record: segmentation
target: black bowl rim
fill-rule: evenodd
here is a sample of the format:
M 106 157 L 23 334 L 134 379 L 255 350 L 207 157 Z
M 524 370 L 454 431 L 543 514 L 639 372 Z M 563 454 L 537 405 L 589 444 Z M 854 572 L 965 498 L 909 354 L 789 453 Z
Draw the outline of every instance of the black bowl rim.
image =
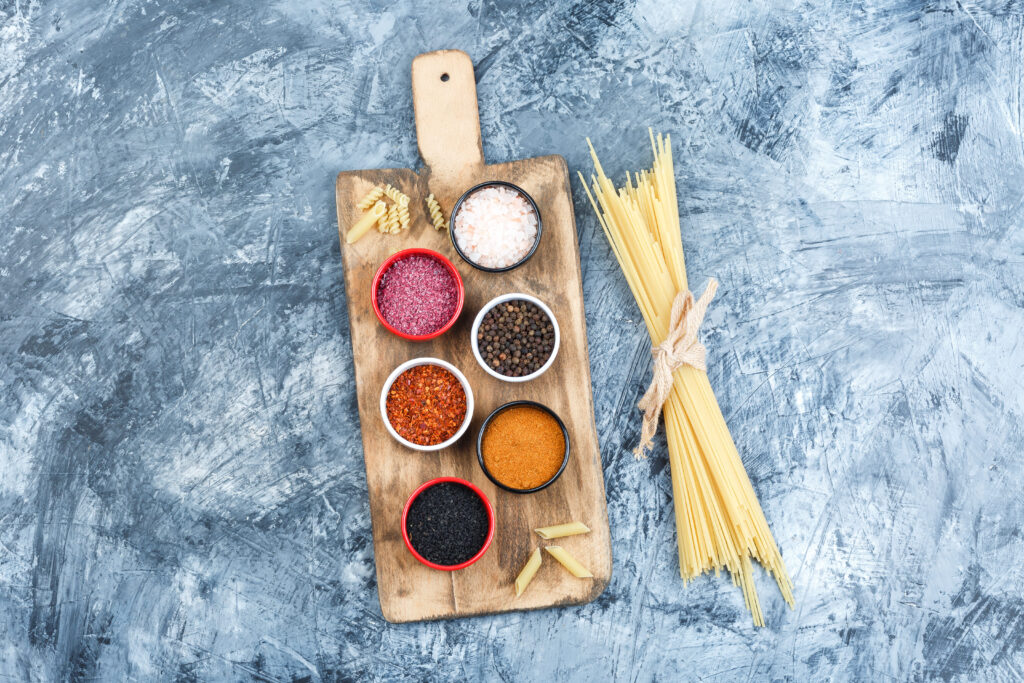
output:
M 453 247 L 462 260 L 478 270 L 491 273 L 501 273 L 515 269 L 530 260 L 540 245 L 543 231 L 543 225 L 541 213 L 536 203 L 530 194 L 520 187 L 510 182 L 498 180 L 491 180 L 475 185 L 464 192 L 454 206 L 449 215 L 450 219 L 449 237 Z M 528 200 L 537 217 L 537 235 L 532 247 L 521 260 L 511 265 L 500 268 L 493 268 L 479 265 L 466 256 L 460 248 L 454 235 L 455 218 L 463 202 L 469 195 L 478 190 L 489 186 L 505 186 L 518 192 Z
M 489 480 L 501 489 L 514 493 L 523 494 L 534 493 L 546 488 L 555 482 L 562 474 L 568 464 L 571 448 L 569 433 L 563 421 L 557 413 L 547 406 L 538 402 L 529 400 L 516 400 L 501 405 L 492 411 L 483 422 L 479 430 L 477 438 L 477 459 L 482 470 Z M 519 489 L 508 486 L 499 481 L 488 469 L 485 464 L 482 452 L 482 438 L 491 420 L 501 412 L 507 409 L 520 405 L 528 405 L 543 410 L 552 416 L 561 429 L 565 442 L 565 451 L 560 469 L 549 480 L 540 486 L 528 489 Z

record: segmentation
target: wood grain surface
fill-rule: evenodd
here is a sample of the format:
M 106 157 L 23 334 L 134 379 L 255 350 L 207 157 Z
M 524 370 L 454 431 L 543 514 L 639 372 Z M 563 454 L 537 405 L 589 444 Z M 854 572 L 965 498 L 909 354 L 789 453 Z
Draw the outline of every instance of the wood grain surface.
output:
M 472 62 L 463 52 L 445 51 L 417 56 L 411 69 L 419 148 L 426 165 L 418 174 L 407 168 L 343 172 L 336 179 L 336 197 L 372 524 L 379 597 L 383 616 L 394 623 L 587 603 L 599 595 L 610 580 L 612 563 L 602 467 L 594 421 L 578 247 L 567 166 L 562 156 L 548 156 L 487 166 L 483 160 Z M 424 200 L 432 192 L 446 214 L 466 189 L 485 180 L 511 181 L 533 195 L 543 222 L 543 240 L 530 262 L 508 273 L 494 274 L 477 271 L 458 257 L 445 232 L 436 232 L 430 224 Z M 435 454 L 406 449 L 390 437 L 383 424 L 378 402 L 385 377 L 401 362 L 424 355 L 449 360 L 466 374 L 477 402 L 470 430 L 456 445 Z M 418 563 L 404 546 L 399 522 L 404 502 L 416 487 L 428 479 L 448 475 L 462 477 L 481 487 L 494 506 L 497 526 L 493 544 L 482 560 L 458 572 L 435 571 Z M 494 486 L 479 469 L 474 446 L 481 423 L 496 406 L 516 399 L 532 399 L 551 407 L 565 421 L 572 444 L 570 460 L 560 479 L 543 491 L 525 495 L 509 493 Z M 466 288 L 465 308 L 457 324 L 440 338 L 417 344 L 388 333 L 374 316 L 370 299 L 371 280 L 378 266 L 395 251 L 412 247 L 429 247 L 447 256 L 461 272 Z M 535 295 L 552 307 L 561 328 L 561 347 L 554 365 L 537 380 L 515 384 L 502 382 L 486 374 L 474 360 L 469 340 L 472 320 L 488 299 L 511 291 Z M 370 189 L 389 182 L 410 196 L 411 229 L 396 236 L 373 232 L 352 245 L 345 244 L 344 234 L 360 215 L 355 203 Z M 586 522 L 592 533 L 557 540 L 595 574 L 593 579 L 575 579 L 549 556 L 524 595 L 516 599 L 512 582 L 534 547 L 543 545 L 533 528 L 573 520 Z

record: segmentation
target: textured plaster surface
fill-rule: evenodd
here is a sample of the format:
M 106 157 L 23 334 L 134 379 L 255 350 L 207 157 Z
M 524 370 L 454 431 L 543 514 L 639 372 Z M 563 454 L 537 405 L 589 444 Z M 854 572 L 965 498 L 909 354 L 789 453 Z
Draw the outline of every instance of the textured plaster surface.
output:
M 418 3 L 81 1 L 56 3 L 0 0 L 0 680 L 627 680 L 1020 680 L 1024 674 L 1022 427 L 1024 412 L 1024 141 L 1024 10 L 1016 2 L 654 2 Z M 485 153 L 492 162 L 560 152 L 573 170 L 590 170 L 583 139 L 589 134 L 615 176 L 647 165 L 646 126 L 673 134 L 687 259 L 695 288 L 714 274 L 722 285 L 706 325 L 711 380 L 792 575 L 798 604 L 790 612 L 762 571 L 756 576 L 769 627 L 753 629 L 739 592 L 723 577 L 679 580 L 665 444 L 639 464 L 627 453 L 640 431 L 636 402 L 650 373 L 649 348 L 635 306 L 579 187 L 574 181 L 595 398 L 615 556 L 612 584 L 588 607 L 394 627 L 382 620 L 377 598 L 332 187 L 338 170 L 418 165 L 408 72 L 414 54 L 446 47 L 465 49 L 476 63 Z

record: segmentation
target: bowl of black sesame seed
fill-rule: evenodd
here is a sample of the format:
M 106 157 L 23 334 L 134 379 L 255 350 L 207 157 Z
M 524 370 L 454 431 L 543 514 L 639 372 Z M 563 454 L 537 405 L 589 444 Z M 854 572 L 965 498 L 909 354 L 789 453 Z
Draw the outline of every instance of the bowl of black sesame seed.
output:
M 474 321 L 471 331 L 471 344 L 474 357 L 486 372 L 497 379 L 508 382 L 525 382 L 538 377 L 550 368 L 558 353 L 560 342 L 560 332 L 555 316 L 549 307 L 537 298 L 523 293 L 511 293 L 496 297 L 483 306 Z

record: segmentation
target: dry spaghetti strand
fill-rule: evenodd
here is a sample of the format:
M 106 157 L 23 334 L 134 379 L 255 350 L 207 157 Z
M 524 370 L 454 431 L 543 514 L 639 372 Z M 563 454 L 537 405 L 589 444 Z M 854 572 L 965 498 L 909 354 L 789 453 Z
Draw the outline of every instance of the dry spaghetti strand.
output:
M 774 577 L 786 602 L 793 607 L 792 583 L 713 392 L 706 373 L 688 364 L 674 371 L 671 391 L 663 408 L 673 489 L 681 577 L 687 582 L 708 571 L 728 570 L 734 583 L 740 587 L 755 626 L 765 625 L 753 578 L 751 558 L 757 560 Z M 668 334 L 673 301 L 678 293 L 688 291 L 682 243 L 670 138 L 650 134 L 655 159 L 651 169 L 628 175 L 624 186 L 617 188 L 605 174 L 588 139 L 595 170 L 589 187 L 583 175 L 579 174 L 600 223 L 645 320 L 654 347 L 662 343 Z

